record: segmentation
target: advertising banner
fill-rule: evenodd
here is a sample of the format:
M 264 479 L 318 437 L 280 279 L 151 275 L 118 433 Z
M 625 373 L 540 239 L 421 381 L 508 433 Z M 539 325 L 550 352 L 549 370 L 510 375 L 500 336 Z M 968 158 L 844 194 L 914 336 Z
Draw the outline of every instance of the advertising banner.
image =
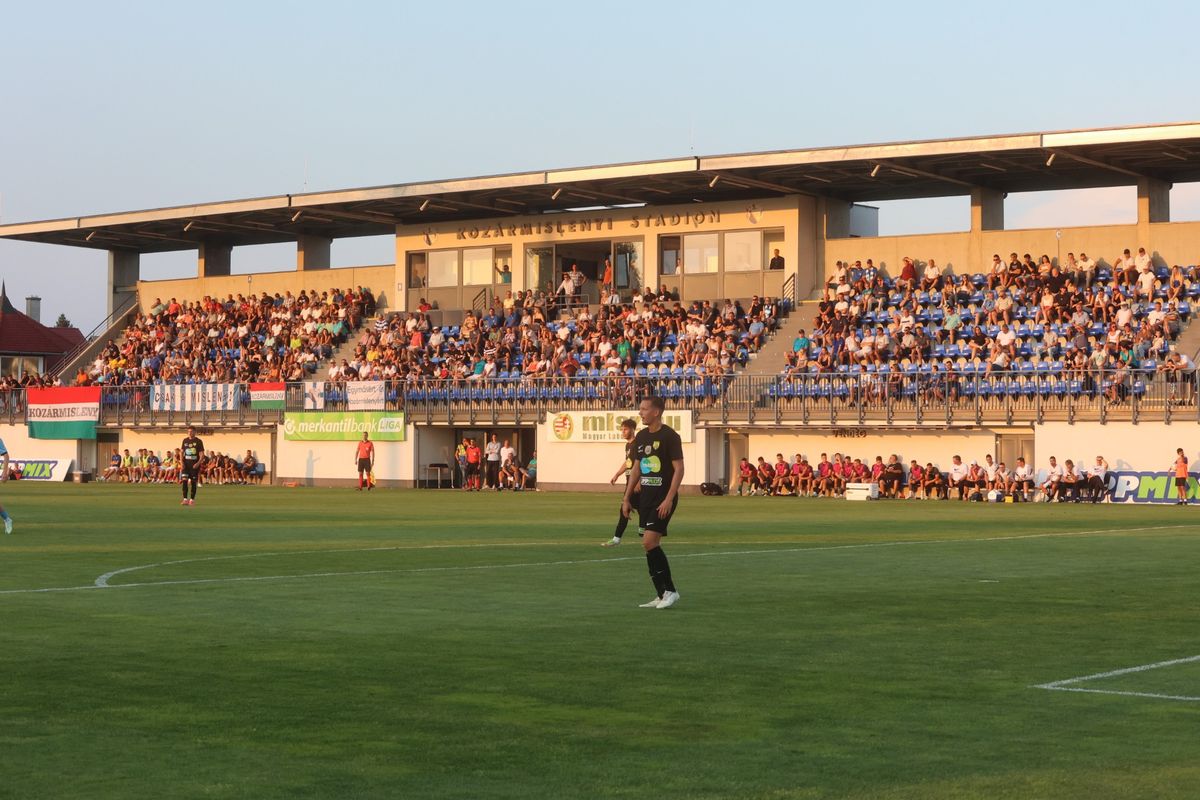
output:
M 285 417 L 283 428 L 285 439 L 295 441 L 355 441 L 361 439 L 363 432 L 367 432 L 372 440 L 401 442 L 406 440 L 406 420 L 403 412 L 358 411 L 289 413 Z
M 151 409 L 157 411 L 201 411 L 232 410 L 237 408 L 240 400 L 240 386 L 236 384 L 158 384 L 151 387 Z
M 634 419 L 642 428 L 637 411 L 567 411 L 549 414 L 554 442 L 567 443 L 597 442 L 606 443 L 622 442 L 620 427 L 624 419 Z M 694 442 L 694 425 L 693 412 L 688 410 L 668 410 L 663 415 L 663 423 L 676 431 L 684 443 Z
M 323 410 L 325 406 L 325 381 L 304 381 L 304 410 Z
M 383 381 L 365 381 L 363 382 L 350 382 L 345 384 L 347 405 L 350 410 L 382 410 L 384 406 L 385 393 L 384 389 L 385 385 Z

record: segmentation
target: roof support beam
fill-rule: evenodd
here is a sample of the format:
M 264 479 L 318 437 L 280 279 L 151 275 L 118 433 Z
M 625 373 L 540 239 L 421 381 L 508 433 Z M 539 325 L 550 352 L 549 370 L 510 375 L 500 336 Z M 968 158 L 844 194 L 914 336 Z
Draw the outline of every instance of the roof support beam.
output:
M 700 173 L 709 174 L 723 182 L 742 188 L 759 188 L 786 194 L 809 194 L 808 192 L 789 186 L 756 179 L 741 175 L 733 175 L 723 172 Z
M 979 184 L 951 177 L 935 171 L 921 169 L 907 164 L 901 164 L 888 160 L 875 160 L 874 163 L 902 174 L 909 174 L 945 182 L 970 189 L 982 189 L 987 188 Z
M 1069 150 L 1058 148 L 1046 148 L 1046 152 L 1069 158 L 1084 164 L 1112 171 L 1120 174 L 1139 179 L 1146 179 L 1157 180 L 1152 176 L 1099 159 L 1094 158 Z

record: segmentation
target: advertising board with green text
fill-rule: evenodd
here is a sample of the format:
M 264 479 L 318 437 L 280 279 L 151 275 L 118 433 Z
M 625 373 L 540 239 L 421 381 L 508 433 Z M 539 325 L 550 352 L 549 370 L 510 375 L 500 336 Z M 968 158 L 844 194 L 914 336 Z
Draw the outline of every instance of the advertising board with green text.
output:
M 322 411 L 322 412 L 287 413 L 283 425 L 284 439 L 294 441 L 351 441 L 361 439 L 363 432 L 367 432 L 372 440 L 401 442 L 406 440 L 406 420 L 403 412 L 371 411 Z

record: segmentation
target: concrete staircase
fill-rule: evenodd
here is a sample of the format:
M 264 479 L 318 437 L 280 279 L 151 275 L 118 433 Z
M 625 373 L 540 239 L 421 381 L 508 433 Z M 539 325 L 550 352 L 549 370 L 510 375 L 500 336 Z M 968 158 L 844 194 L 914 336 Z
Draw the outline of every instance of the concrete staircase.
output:
M 745 369 L 740 372 L 738 376 L 776 376 L 786 367 L 788 355 L 798 331 L 802 329 L 811 333 L 818 310 L 818 303 L 814 301 L 800 301 L 793 310 L 782 322 L 780 326 L 758 353 L 753 356 Z

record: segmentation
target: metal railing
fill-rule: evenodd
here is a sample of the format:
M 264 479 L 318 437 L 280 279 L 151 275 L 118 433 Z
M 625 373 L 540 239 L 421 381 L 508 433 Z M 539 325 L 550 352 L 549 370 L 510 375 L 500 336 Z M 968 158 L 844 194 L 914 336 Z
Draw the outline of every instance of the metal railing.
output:
M 425 424 L 528 423 L 540 421 L 546 413 L 568 410 L 633 409 L 642 396 L 652 393 L 665 397 L 669 408 L 694 411 L 699 423 L 713 425 L 753 424 L 792 427 L 883 425 L 950 427 L 958 425 L 1023 425 L 1086 420 L 1105 422 L 1200 422 L 1195 376 L 1149 371 L 1062 373 L 1019 371 L 961 374 L 898 369 L 879 372 L 806 374 L 798 376 L 718 376 L 663 374 L 608 375 L 599 377 L 526 377 L 384 382 L 382 411 L 404 411 L 411 421 Z M 287 412 L 353 410 L 346 383 L 318 382 L 287 384 L 282 408 L 254 408 L 248 384 L 239 384 L 219 408 L 156 408 L 153 387 L 142 385 L 102 387 L 99 423 L 103 426 L 234 427 L 271 426 L 282 422 Z M 26 421 L 24 389 L 0 391 L 0 423 L 21 424 Z
M 88 333 L 79 344 L 61 357 L 53 375 L 61 375 L 75 364 L 76 360 L 84 353 L 97 344 L 97 337 L 124 319 L 134 308 L 138 302 L 137 294 L 132 294 L 119 307 L 109 314 Z

